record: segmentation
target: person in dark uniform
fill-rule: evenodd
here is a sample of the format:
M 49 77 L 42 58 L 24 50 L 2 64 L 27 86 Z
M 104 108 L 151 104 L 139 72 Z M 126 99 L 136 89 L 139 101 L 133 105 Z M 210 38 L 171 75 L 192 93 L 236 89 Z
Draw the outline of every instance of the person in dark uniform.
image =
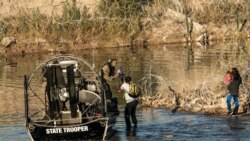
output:
M 232 78 L 232 79 L 228 85 L 228 89 L 229 95 L 228 93 L 227 98 L 226 102 L 227 102 L 228 115 L 236 115 L 238 114 L 239 104 L 239 99 L 238 101 L 239 93 L 239 88 L 242 83 L 242 81 L 241 77 L 237 68 L 232 68 L 231 72 Z M 234 108 L 232 112 L 231 106 L 231 102 L 232 98 L 234 101 Z
M 101 75 L 103 79 L 104 83 L 104 87 L 106 92 L 106 95 L 107 99 L 111 99 L 112 97 L 112 93 L 109 83 L 113 81 L 115 78 L 119 77 L 122 73 L 120 69 L 119 70 L 118 68 L 116 72 L 117 60 L 116 59 L 112 59 L 102 67 L 101 71 Z

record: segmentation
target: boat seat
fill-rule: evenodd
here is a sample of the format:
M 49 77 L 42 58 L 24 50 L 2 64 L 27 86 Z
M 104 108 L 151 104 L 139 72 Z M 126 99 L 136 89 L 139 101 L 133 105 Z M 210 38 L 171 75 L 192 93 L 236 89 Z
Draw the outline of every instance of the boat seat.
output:
M 79 93 L 79 102 L 85 103 L 88 104 L 93 104 L 93 105 L 97 103 L 101 100 L 101 98 L 97 93 L 87 90 L 80 90 Z

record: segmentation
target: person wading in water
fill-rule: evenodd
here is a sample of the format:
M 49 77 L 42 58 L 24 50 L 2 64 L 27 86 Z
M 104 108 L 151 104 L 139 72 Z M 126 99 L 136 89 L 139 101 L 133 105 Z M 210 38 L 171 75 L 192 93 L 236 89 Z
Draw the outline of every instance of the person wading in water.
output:
M 242 85 L 242 80 L 238 70 L 237 68 L 232 68 L 231 72 L 232 78 L 232 79 L 228 85 L 228 91 L 229 95 L 228 93 L 226 100 L 227 98 L 226 102 L 227 102 L 228 115 L 236 115 L 238 114 L 239 104 L 239 98 L 238 100 L 239 94 L 239 88 L 241 83 Z M 234 103 L 234 108 L 232 112 L 231 105 L 231 101 L 233 97 Z
M 125 81 L 124 82 L 121 86 L 119 92 L 124 92 L 124 97 L 126 101 L 126 104 L 124 114 L 127 130 L 127 131 L 131 131 L 131 125 L 130 118 L 132 118 L 132 122 L 134 123 L 134 131 L 137 127 L 137 123 L 136 112 L 136 108 L 138 104 L 138 98 L 131 97 L 129 94 L 130 88 L 130 83 L 132 78 L 130 76 L 126 76 L 128 77 L 125 77 Z

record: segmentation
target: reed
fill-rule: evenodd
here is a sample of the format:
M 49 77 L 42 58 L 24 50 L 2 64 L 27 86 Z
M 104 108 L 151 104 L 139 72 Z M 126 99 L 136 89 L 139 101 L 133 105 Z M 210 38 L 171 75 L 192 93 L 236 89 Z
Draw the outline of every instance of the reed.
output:
M 205 23 L 213 22 L 217 24 L 232 22 L 232 20 L 236 17 L 236 13 L 237 7 L 241 9 L 242 14 L 244 14 L 244 16 L 249 17 L 249 12 L 247 11 L 250 7 L 249 5 L 249 1 L 245 0 L 241 0 L 237 1 L 233 0 L 226 0 L 228 1 L 222 0 L 213 0 L 209 1 L 203 0 L 179 0 L 175 1 L 169 0 L 161 0 L 161 3 L 163 3 L 163 6 L 166 7 L 173 9 L 184 14 L 184 13 L 188 13 L 191 17 L 193 19 L 198 22 L 202 24 L 207 24 Z
M 58 41 L 62 40 L 79 41 L 90 39 L 98 39 L 107 40 L 116 37 L 123 38 L 127 38 L 131 40 L 131 42 L 141 36 L 146 36 L 144 31 L 150 31 L 154 28 L 162 25 L 161 21 L 166 20 L 166 15 L 169 8 L 181 14 L 186 15 L 187 19 L 187 25 L 183 24 L 183 28 L 187 27 L 187 33 L 191 38 L 192 29 L 192 25 L 190 21 L 197 22 L 201 24 L 208 24 L 212 23 L 214 26 L 221 27 L 221 25 L 234 25 L 236 31 L 240 32 L 244 31 L 247 20 L 250 16 L 250 1 L 246 0 L 237 0 L 239 1 L 231 0 L 212 0 L 210 1 L 202 0 L 141 0 L 137 1 L 133 0 L 110 0 L 100 1 L 98 11 L 90 14 L 87 7 L 79 7 L 75 1 L 68 1 L 62 3 L 62 10 L 61 14 L 49 15 L 42 14 L 42 12 L 37 8 L 32 10 L 24 9 L 20 9 L 19 15 L 6 17 L 0 20 L 0 37 L 8 36 L 12 35 L 17 37 L 20 39 L 26 39 L 35 37 L 38 38 L 44 38 L 49 41 Z M 186 21 L 180 21 L 176 20 L 174 24 L 181 24 Z

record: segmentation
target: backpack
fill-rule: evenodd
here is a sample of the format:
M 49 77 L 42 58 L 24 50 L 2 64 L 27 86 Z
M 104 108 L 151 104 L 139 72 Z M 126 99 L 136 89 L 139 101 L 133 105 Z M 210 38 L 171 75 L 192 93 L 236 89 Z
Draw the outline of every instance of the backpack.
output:
M 134 97 L 132 98 L 136 98 L 140 96 L 141 91 L 140 87 L 137 87 L 139 86 L 135 83 L 131 81 L 129 85 L 129 96 Z

